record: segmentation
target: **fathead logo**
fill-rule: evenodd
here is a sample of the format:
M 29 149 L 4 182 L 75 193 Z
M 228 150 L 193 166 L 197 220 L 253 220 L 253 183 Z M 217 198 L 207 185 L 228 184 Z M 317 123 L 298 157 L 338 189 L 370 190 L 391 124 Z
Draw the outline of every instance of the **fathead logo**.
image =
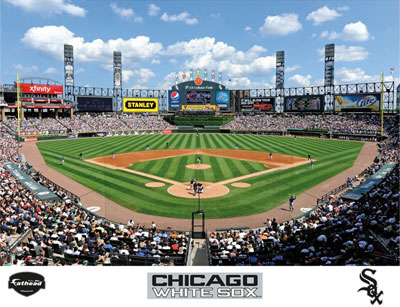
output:
M 20 272 L 22 273 L 17 273 L 10 276 L 9 281 L 8 287 L 9 289 L 13 288 L 16 292 L 24 296 L 28 296 L 32 295 L 36 293 L 41 289 L 45 289 L 45 281 L 43 276 L 39 274 L 31 272 Z
M 178 99 L 179 101 L 180 96 L 179 92 L 175 91 L 171 92 L 170 96 L 171 100 L 177 101 Z
M 200 78 L 196 78 L 194 81 L 195 84 L 199 86 L 203 83 L 203 80 Z
M 375 96 L 373 96 L 369 95 L 371 96 L 366 96 L 360 99 L 356 102 L 357 106 L 361 108 L 370 106 L 374 104 L 377 100 Z

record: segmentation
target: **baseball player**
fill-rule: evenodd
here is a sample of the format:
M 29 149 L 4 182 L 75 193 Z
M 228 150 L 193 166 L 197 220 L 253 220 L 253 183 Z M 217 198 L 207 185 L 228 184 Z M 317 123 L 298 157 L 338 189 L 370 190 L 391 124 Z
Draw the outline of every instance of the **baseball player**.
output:
M 310 163 L 311 165 L 311 169 L 313 169 L 314 161 L 312 159 Z
M 193 190 L 194 188 L 194 183 L 197 181 L 193 178 L 190 182 L 190 190 Z
M 296 196 L 292 196 L 294 195 L 292 193 L 289 199 L 289 204 L 291 213 L 292 212 L 294 211 L 294 201 L 296 198 Z
M 166 148 L 170 147 L 169 146 L 169 143 L 167 141 L 166 143 Z
M 237 143 L 236 145 L 236 149 L 237 151 L 239 147 Z
M 311 156 L 312 155 L 308 154 L 308 160 L 311 160 Z
M 79 159 L 81 159 L 82 161 L 83 157 L 83 153 L 81 152 L 79 155 Z
M 272 160 L 272 152 L 270 152 L 270 160 Z
M 115 155 L 113 151 L 112 153 L 112 159 L 116 158 L 115 157 Z
M 62 164 L 64 167 L 64 163 L 65 159 L 64 156 L 62 156 Z
M 147 145 L 146 150 L 147 152 L 149 149 L 149 145 Z
M 200 164 L 201 162 L 201 158 L 199 156 L 197 159 L 197 163 Z

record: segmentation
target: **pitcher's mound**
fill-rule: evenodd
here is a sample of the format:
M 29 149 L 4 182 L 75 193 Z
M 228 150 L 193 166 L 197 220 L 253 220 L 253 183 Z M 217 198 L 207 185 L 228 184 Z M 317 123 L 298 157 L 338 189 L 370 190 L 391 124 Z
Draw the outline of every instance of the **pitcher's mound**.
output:
M 156 187 L 160 187 L 165 186 L 165 184 L 161 182 L 148 182 L 150 183 L 146 183 L 145 186 L 148 187 L 152 188 Z
M 211 165 L 205 164 L 189 164 L 191 165 L 186 165 L 187 168 L 192 169 L 202 170 L 206 169 L 211 168 Z
M 219 197 L 225 195 L 229 193 L 229 188 L 224 185 L 220 184 L 205 182 L 200 182 L 203 184 L 204 192 L 200 195 L 201 199 L 208 198 L 212 198 Z M 176 184 L 168 188 L 168 193 L 175 196 L 185 198 L 191 198 L 195 199 L 199 196 L 193 192 L 190 188 L 190 183 L 184 183 L 180 184 Z
M 231 186 L 241 188 L 246 188 L 251 186 L 251 184 L 247 183 L 239 182 L 235 182 L 237 183 L 232 183 Z

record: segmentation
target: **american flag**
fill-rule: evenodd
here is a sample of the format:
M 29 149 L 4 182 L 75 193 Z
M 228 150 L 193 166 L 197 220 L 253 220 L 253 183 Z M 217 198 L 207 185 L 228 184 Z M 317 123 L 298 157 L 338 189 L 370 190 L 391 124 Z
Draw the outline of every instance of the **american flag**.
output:
M 390 69 L 390 74 L 393 74 L 395 70 L 395 68 L 393 67 L 391 68 Z

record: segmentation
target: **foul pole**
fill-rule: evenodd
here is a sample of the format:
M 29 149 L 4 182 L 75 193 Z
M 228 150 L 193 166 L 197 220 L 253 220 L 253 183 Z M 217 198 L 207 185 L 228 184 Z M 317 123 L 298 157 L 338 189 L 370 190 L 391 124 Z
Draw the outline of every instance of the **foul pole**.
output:
M 20 141 L 20 114 L 21 104 L 20 87 L 19 74 L 17 71 L 17 111 L 18 121 L 17 125 L 18 125 L 17 131 L 18 135 L 18 144 Z
M 381 142 L 383 139 L 383 123 L 384 105 L 384 72 L 382 72 L 381 75 L 382 79 L 381 90 L 381 97 L 380 112 L 381 130 Z

